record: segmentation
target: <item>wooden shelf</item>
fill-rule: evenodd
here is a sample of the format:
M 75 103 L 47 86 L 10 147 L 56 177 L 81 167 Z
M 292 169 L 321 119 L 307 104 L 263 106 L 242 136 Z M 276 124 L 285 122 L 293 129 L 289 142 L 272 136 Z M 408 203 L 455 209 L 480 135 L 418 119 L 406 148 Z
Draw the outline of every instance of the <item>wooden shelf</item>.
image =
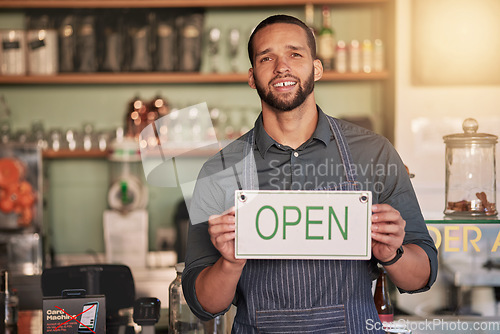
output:
M 108 157 L 109 153 L 108 151 L 92 150 L 88 151 L 82 150 L 70 150 L 64 149 L 66 150 L 53 151 L 55 150 L 44 150 L 42 153 L 42 157 L 45 159 L 59 159 L 63 158 L 68 159 L 78 159 L 82 158 L 87 159 L 102 159 Z
M 181 147 L 177 148 L 173 147 L 168 149 L 163 152 L 164 157 L 168 158 L 175 157 L 190 158 L 205 157 L 209 157 L 217 153 L 221 149 L 207 148 L 183 148 Z M 221 143 L 221 147 L 228 143 Z
M 110 152 L 108 151 L 93 150 L 87 151 L 81 149 L 75 150 L 63 150 L 55 151 L 50 149 L 48 150 L 44 150 L 42 154 L 43 159 L 106 159 L 110 156 Z M 209 157 L 213 155 L 219 151 L 219 149 L 205 148 L 207 149 L 172 148 L 165 153 L 165 157 L 174 157 L 181 156 L 184 158 L 188 158 Z
M 170 72 L 166 73 L 154 72 L 152 73 L 73 73 L 44 76 L 0 76 L 0 84 L 188 84 L 199 83 L 203 84 L 208 83 L 243 83 L 247 82 L 248 75 L 245 73 L 219 73 L 178 73 Z M 339 73 L 331 71 L 332 72 L 325 72 L 321 81 L 344 81 L 367 80 L 383 80 L 388 78 L 388 72 L 356 73 Z
M 389 73 L 386 71 L 366 73 L 362 72 L 356 73 L 348 72 L 344 73 L 340 73 L 333 71 L 328 71 L 323 73 L 323 77 L 319 81 L 353 81 L 376 80 L 384 80 L 389 78 Z
M 285 0 L 191 0 L 0 0 L 0 8 L 151 8 L 196 7 L 259 7 L 305 5 L 307 3 L 317 4 L 318 5 L 329 4 L 333 5 L 338 4 L 373 4 L 386 2 L 388 0 Z

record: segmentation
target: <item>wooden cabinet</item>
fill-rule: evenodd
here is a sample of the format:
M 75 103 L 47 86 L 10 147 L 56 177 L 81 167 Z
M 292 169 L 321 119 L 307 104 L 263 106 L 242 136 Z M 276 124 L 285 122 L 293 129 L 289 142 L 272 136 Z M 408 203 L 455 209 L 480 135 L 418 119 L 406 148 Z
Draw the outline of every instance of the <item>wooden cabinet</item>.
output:
M 185 7 L 226 8 L 292 6 L 303 6 L 309 3 L 317 5 L 351 5 L 384 4 L 389 0 L 262 0 L 145 0 L 138 1 L 133 0 L 0 0 L 0 9 L 62 8 L 91 8 L 95 9 L 112 8 L 166 8 Z M 247 82 L 247 74 L 183 73 L 159 72 L 151 73 L 80 73 L 61 74 L 50 76 L 0 76 L 0 84 L 92 84 L 171 83 L 175 84 L 182 83 L 228 83 Z M 331 71 L 325 73 L 322 79 L 324 81 L 380 80 L 388 79 L 389 75 L 387 71 L 367 73 L 339 73 Z

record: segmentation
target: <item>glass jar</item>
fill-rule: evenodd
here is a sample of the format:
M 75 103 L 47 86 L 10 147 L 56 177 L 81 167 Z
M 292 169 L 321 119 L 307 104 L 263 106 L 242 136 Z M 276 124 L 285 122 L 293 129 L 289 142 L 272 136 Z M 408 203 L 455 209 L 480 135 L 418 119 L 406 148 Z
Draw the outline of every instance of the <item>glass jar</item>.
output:
M 445 215 L 472 216 L 497 216 L 496 201 L 495 146 L 498 137 L 491 134 L 477 133 L 478 125 L 476 119 L 468 118 L 462 123 L 464 133 L 447 135 L 443 137 L 446 147 L 445 159 L 446 167 L 446 195 L 445 203 L 446 207 L 444 211 Z

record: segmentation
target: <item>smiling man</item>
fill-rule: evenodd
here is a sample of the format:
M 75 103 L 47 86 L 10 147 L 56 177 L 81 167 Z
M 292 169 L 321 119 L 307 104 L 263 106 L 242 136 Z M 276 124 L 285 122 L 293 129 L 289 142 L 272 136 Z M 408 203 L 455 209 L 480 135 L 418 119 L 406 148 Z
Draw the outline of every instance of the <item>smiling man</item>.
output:
M 320 77 L 315 77 L 315 73 L 320 76 L 321 70 L 321 64 L 319 60 L 312 62 L 310 61 L 316 57 L 311 53 L 309 45 L 289 44 L 280 45 L 274 43 L 287 37 L 289 25 L 284 24 L 277 24 L 274 28 L 268 26 L 264 28 L 262 33 L 267 38 L 264 40 L 257 40 L 257 46 L 251 45 L 249 52 L 253 52 L 254 47 L 261 47 L 262 43 L 266 43 L 272 46 L 268 48 L 264 47 L 261 51 L 257 52 L 252 60 L 252 67 L 249 71 L 249 83 L 251 87 L 256 89 L 262 101 L 270 108 L 281 111 L 290 111 L 295 109 L 302 105 L 305 100 L 313 93 L 314 83 Z M 284 53 L 285 57 L 278 60 L 278 52 Z M 273 35 L 267 35 L 265 31 L 271 29 L 273 29 Z M 294 69 L 294 74 L 290 73 L 291 65 Z M 311 65 L 318 67 L 313 72 Z M 291 29 L 301 29 L 297 25 Z M 302 74 L 302 80 L 297 76 Z M 259 63 L 256 67 L 254 63 Z M 277 59 L 280 63 L 276 64 Z M 272 68 L 278 65 L 278 68 Z
M 191 221 L 183 283 L 185 297 L 194 313 L 199 317 L 206 320 L 225 313 L 233 302 L 238 307 L 232 333 L 383 333 L 380 326 L 366 326 L 379 321 L 371 293 L 372 280 L 377 276 L 377 262 L 385 267 L 392 280 L 402 292 L 427 291 L 435 280 L 437 272 L 437 252 L 427 230 L 405 167 L 395 150 L 386 139 L 367 130 L 326 115 L 315 103 L 314 82 L 320 79 L 323 73 L 322 63 L 315 56 L 315 40 L 310 30 L 301 20 L 285 15 L 275 15 L 261 22 L 251 35 L 248 46 L 251 65 L 248 82 L 260 95 L 262 111 L 253 129 L 207 161 L 199 175 L 190 209 Z M 234 193 L 238 189 L 285 190 L 367 190 L 373 193 L 372 220 L 372 260 L 248 260 L 235 258 L 235 238 Z M 386 166 L 385 170 L 395 173 L 369 173 L 377 169 L 369 166 Z M 355 165 L 363 172 L 358 175 Z

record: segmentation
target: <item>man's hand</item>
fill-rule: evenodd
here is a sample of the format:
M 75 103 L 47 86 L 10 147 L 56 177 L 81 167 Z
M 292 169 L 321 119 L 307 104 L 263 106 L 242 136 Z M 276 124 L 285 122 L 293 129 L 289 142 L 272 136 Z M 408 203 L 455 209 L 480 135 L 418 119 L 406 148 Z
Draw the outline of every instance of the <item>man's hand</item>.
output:
M 235 206 L 218 215 L 213 215 L 209 217 L 208 224 L 209 224 L 208 231 L 212 242 L 216 249 L 220 252 L 222 257 L 227 261 L 233 264 L 244 265 L 247 261 L 244 259 L 235 259 Z
M 233 207 L 219 215 L 210 216 L 208 222 L 208 230 L 211 241 L 216 249 L 220 252 L 221 257 L 214 265 L 206 267 L 198 276 L 195 284 L 196 294 L 199 301 L 205 310 L 211 313 L 216 313 L 221 312 L 229 306 L 233 300 L 236 292 L 237 285 L 244 267 L 246 263 L 246 259 L 235 259 L 235 207 Z
M 377 204 L 372 206 L 372 253 L 380 262 L 387 262 L 391 260 L 396 256 L 398 248 L 402 245 L 405 234 L 405 230 L 406 222 L 402 218 L 399 212 L 387 204 Z M 404 254 L 398 261 L 393 264 L 385 266 L 392 282 L 398 287 L 408 291 L 417 290 L 424 287 L 428 282 L 430 274 L 430 265 L 428 256 L 422 248 L 415 244 L 408 243 L 404 247 Z
M 397 249 L 402 245 L 405 234 L 405 227 L 406 223 L 402 218 L 399 212 L 387 204 L 377 204 L 372 206 L 372 225 L 371 232 L 372 238 L 372 250 L 373 254 L 379 261 L 386 262 L 392 260 L 396 255 Z

